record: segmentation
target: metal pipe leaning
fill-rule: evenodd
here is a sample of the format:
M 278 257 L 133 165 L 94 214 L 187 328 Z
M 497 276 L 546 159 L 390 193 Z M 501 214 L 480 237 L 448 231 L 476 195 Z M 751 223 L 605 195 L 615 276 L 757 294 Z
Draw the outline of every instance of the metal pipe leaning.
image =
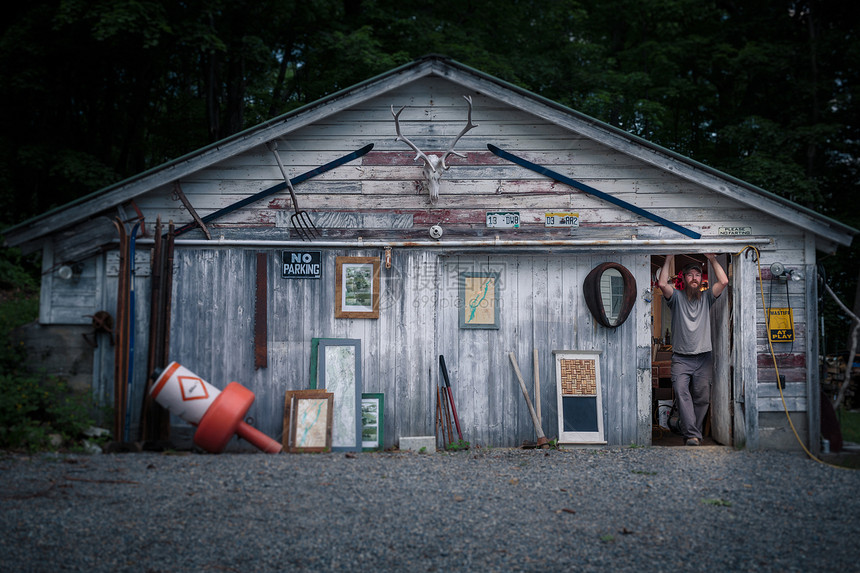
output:
M 510 360 L 514 368 L 516 375 L 518 381 L 525 399 L 538 437 L 537 444 L 540 447 L 545 449 L 549 447 L 548 441 L 543 432 L 540 421 L 538 418 L 529 396 L 516 359 L 512 351 L 509 355 Z
M 460 426 L 460 422 L 454 402 L 453 392 L 451 387 L 447 369 L 443 355 L 439 355 L 439 364 L 450 403 L 451 411 L 455 424 L 459 440 L 463 442 L 463 437 Z
M 537 419 L 542 421 L 541 408 L 541 398 L 540 379 L 539 356 L 537 348 L 533 349 L 534 375 L 535 381 L 534 385 L 535 399 L 534 406 L 536 411 Z

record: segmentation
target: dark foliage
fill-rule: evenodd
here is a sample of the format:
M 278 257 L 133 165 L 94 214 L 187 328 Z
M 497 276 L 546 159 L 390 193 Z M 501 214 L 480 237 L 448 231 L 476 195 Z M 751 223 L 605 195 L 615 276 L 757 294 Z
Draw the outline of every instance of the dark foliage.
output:
M 8 8 L 0 42 L 0 102 L 7 113 L 0 139 L 0 227 L 13 224 L 431 52 L 442 54 L 571 107 L 858 228 L 858 210 L 858 113 L 860 3 L 817 0 L 501 0 L 446 0 L 403 2 L 388 0 L 187 0 L 44 0 Z M 848 305 L 853 307 L 860 257 L 855 246 L 825 261 L 828 281 Z M 827 306 L 829 319 L 838 314 Z

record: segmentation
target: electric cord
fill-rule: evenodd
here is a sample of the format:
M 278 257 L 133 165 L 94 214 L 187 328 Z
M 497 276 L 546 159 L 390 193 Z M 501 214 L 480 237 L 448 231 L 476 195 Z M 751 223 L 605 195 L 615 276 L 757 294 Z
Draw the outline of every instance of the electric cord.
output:
M 822 464 L 841 469 L 856 469 L 829 463 L 817 457 L 808 449 L 799 435 L 794 425 L 789 413 L 783 390 L 782 385 L 777 382 L 777 386 L 787 419 L 797 441 L 806 454 L 813 460 Z M 759 250 L 754 246 L 748 245 L 734 256 L 739 257 L 746 251 L 751 249 L 755 252 L 758 275 L 759 287 L 766 324 L 766 329 L 769 333 L 769 319 L 768 308 L 765 303 L 762 275 Z M 769 349 L 773 362 L 777 381 L 779 380 L 779 370 L 776 357 L 769 334 L 767 337 Z

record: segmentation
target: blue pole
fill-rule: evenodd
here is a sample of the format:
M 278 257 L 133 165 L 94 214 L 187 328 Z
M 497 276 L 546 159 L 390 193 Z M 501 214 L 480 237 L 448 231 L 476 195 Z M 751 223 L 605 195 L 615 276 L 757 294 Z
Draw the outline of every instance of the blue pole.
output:
M 129 343 L 128 372 L 124 434 L 124 441 L 129 442 L 131 412 L 131 400 L 133 383 L 134 352 L 135 306 L 134 276 L 135 274 L 135 246 L 136 236 L 140 223 L 138 222 L 133 226 L 130 237 L 129 247 L 130 269 L 129 321 Z
M 628 210 L 645 218 L 649 219 L 694 239 L 700 239 L 702 234 L 679 225 L 630 203 L 598 190 L 592 187 L 537 164 L 503 150 L 491 144 L 487 144 L 488 149 L 496 155 L 528 169 L 575 188 Z

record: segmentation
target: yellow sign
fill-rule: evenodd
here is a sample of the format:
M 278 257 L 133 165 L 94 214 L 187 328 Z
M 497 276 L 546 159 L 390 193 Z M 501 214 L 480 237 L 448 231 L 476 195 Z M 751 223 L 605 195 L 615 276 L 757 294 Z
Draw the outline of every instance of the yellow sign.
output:
M 768 312 L 768 319 L 770 342 L 790 342 L 794 341 L 793 319 L 793 313 L 791 308 L 771 308 Z

